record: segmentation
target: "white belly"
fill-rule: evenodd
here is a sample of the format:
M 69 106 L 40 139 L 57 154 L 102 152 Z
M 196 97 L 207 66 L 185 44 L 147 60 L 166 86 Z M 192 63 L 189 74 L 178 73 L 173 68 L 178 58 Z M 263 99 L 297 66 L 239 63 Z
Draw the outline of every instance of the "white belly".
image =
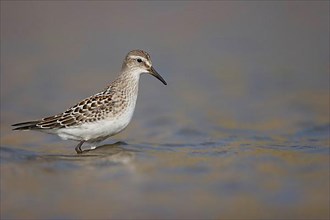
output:
M 116 117 L 110 117 L 96 122 L 83 124 L 78 127 L 66 128 L 59 129 L 56 133 L 63 139 L 68 140 L 66 139 L 76 140 L 80 141 L 83 140 L 91 142 L 96 142 L 101 141 L 120 132 L 127 127 L 133 115 L 135 107 L 135 100 L 126 110 L 125 112 L 120 115 Z

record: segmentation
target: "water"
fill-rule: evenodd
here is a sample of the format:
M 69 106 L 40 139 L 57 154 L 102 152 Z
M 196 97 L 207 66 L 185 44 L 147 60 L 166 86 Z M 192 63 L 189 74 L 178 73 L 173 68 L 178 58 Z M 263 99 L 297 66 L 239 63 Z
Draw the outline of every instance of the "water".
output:
M 79 2 L 1 2 L 1 145 L 0 149 L 1 167 L 1 219 L 131 219 L 142 218 L 183 219 L 229 218 L 242 219 L 281 219 L 286 218 L 329 219 L 329 124 L 329 2 L 207 2 L 163 2 L 159 3 Z M 140 48 L 150 52 L 155 68 L 169 84 L 165 86 L 151 76 L 142 75 L 137 106 L 132 122 L 125 131 L 105 141 L 96 149 L 77 156 L 74 150 L 76 142 L 62 141 L 55 136 L 34 132 L 19 132 L 11 130 L 10 124 L 58 113 L 82 99 L 104 88 L 115 76 L 127 51 Z

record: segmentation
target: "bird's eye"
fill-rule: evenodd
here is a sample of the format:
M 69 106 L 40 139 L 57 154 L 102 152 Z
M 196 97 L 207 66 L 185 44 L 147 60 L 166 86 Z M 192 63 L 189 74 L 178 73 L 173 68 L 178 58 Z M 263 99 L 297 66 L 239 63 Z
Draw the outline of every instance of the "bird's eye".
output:
M 137 62 L 141 63 L 142 61 L 143 60 L 139 58 L 138 57 Z

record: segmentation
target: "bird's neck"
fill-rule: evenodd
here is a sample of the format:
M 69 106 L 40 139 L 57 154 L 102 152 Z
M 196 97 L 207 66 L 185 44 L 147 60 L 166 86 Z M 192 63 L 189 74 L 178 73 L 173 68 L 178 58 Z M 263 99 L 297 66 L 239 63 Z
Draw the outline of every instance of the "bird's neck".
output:
M 138 87 L 139 80 L 140 76 L 140 74 L 139 70 L 135 69 L 129 69 L 131 70 L 123 71 L 122 71 L 120 75 L 119 75 L 117 80 L 121 81 L 123 86 L 125 87 L 128 86 L 134 86 Z
M 131 96 L 136 96 L 138 91 L 138 87 L 140 75 L 137 71 L 138 70 L 130 70 L 128 71 L 122 70 L 121 74 L 119 75 L 117 79 L 110 84 L 106 90 L 106 92 L 116 91 L 120 91 Z

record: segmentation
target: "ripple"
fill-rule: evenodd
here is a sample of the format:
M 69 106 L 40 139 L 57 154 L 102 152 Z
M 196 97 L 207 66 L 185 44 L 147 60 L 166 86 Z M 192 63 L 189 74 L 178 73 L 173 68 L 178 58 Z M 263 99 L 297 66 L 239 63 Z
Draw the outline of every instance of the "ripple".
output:
M 237 154 L 237 152 L 228 150 L 224 150 L 220 151 L 205 152 L 195 151 L 194 151 L 189 154 L 192 156 L 199 156 L 216 157 L 225 157 L 230 156 L 236 154 Z
M 304 145 L 294 145 L 276 144 L 272 144 L 274 145 L 262 146 L 261 147 L 261 148 L 274 149 L 274 150 L 289 151 L 296 151 L 308 153 L 314 153 L 329 154 L 329 148 L 327 147 L 318 146 Z
M 0 153 L 1 163 L 18 162 L 20 162 L 28 160 L 34 160 L 38 157 L 38 153 L 31 151 L 21 149 L 10 147 L 5 147 L 1 146 L 0 149 Z
M 298 138 L 302 137 L 307 138 L 305 137 L 313 138 L 317 138 L 319 139 L 320 137 L 329 138 L 329 134 L 330 124 L 326 124 L 322 125 L 316 125 L 308 128 L 302 129 L 304 130 L 298 131 L 295 135 L 295 137 L 299 137 Z

